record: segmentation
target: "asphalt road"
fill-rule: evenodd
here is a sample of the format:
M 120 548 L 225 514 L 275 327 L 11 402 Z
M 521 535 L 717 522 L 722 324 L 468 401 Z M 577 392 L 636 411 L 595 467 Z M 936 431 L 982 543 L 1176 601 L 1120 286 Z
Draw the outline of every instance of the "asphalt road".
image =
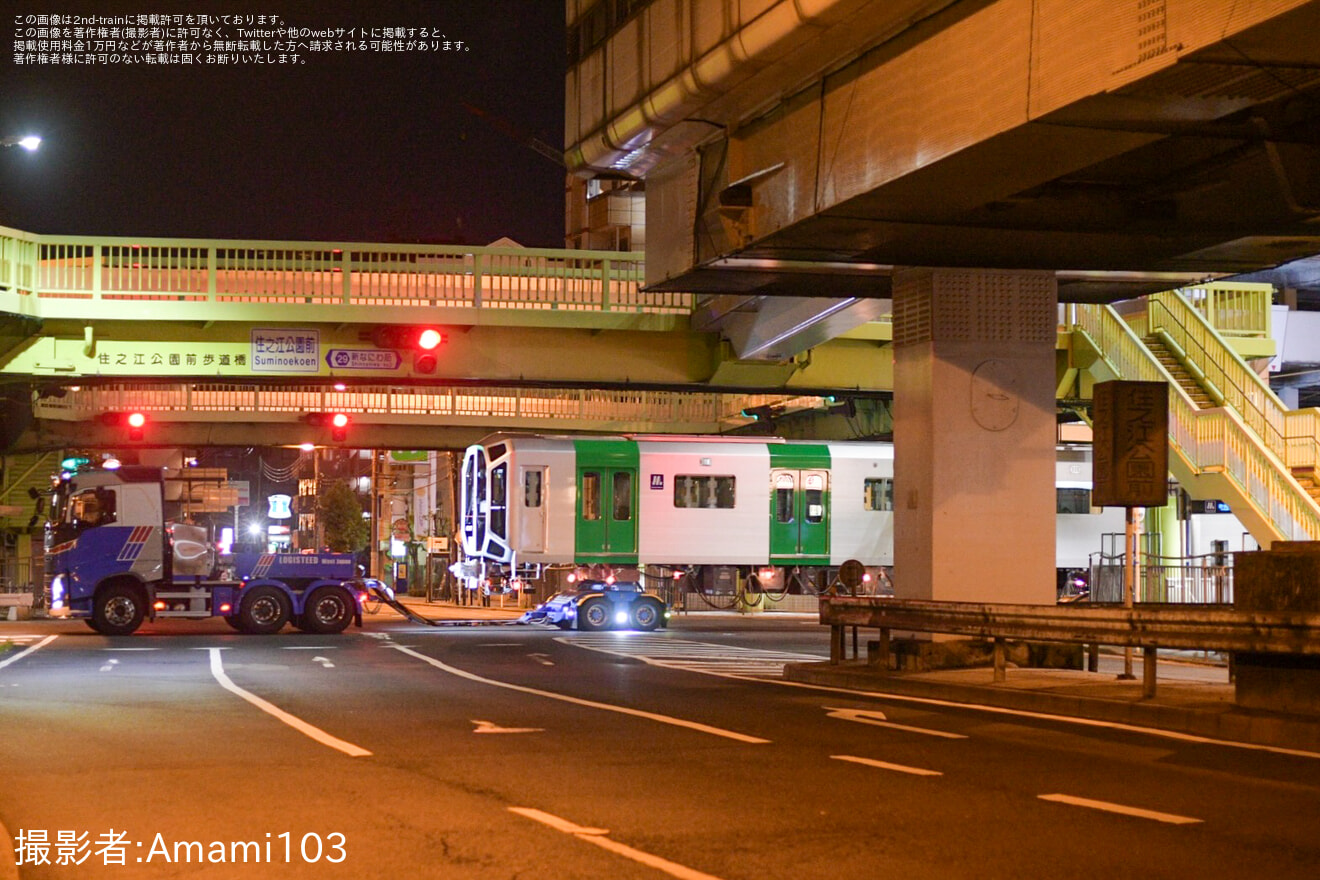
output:
M 0 879 L 108 877 L 716 878 L 746 880 L 852 877 L 1315 878 L 1320 860 L 1320 757 L 1190 741 L 1170 736 L 796 686 L 772 681 L 783 661 L 827 653 L 826 634 L 799 621 L 683 620 L 657 634 L 583 634 L 510 626 L 434 629 L 378 618 L 341 636 L 240 636 L 220 623 L 162 622 L 126 638 L 102 638 L 75 622 L 0 625 L 17 646 L 0 654 L 0 820 L 24 864 L 0 850 Z

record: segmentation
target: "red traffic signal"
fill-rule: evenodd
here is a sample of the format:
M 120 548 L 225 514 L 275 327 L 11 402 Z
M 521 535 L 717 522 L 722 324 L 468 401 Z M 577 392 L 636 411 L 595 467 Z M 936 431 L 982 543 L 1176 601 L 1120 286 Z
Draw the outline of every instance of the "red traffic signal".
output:
M 410 350 L 414 351 L 413 368 L 416 373 L 429 374 L 435 372 L 439 361 L 434 350 L 447 341 L 446 334 L 438 328 L 430 326 L 411 326 L 389 325 L 376 328 L 372 335 L 372 341 L 377 347 Z
M 343 413 L 334 413 L 330 418 L 332 441 L 341 442 L 345 440 L 347 435 L 347 429 L 351 421 L 349 417 Z
M 99 417 L 99 422 L 108 427 L 126 427 L 128 431 L 128 440 L 139 441 L 144 439 L 145 426 L 148 420 L 146 414 L 140 411 L 131 412 L 112 412 L 102 413 Z

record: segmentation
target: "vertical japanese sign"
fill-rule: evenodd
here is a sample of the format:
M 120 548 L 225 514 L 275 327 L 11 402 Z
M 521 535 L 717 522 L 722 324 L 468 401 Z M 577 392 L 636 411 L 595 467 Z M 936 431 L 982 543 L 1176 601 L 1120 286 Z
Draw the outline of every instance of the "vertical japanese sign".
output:
M 1162 382 L 1112 381 L 1094 386 L 1094 453 L 1092 502 L 1093 506 L 1160 507 L 1168 502 L 1168 386 Z

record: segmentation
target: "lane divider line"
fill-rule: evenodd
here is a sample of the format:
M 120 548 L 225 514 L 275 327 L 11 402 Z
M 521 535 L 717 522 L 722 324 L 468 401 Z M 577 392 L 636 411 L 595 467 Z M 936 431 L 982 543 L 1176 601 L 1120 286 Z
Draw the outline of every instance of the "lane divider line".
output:
M 855 756 L 843 755 L 831 755 L 832 759 L 903 773 L 920 776 L 943 776 L 942 772 L 921 768 L 897 764 Z
M 519 807 L 508 807 L 509 811 L 538 822 L 641 864 L 683 880 L 721 880 L 714 876 L 623 844 L 609 838 L 607 829 L 578 826 L 570 821 L 536 809 Z
M 54 641 L 59 635 L 49 635 L 41 641 L 24 649 L 13 656 L 0 662 L 0 669 L 16 662 L 29 654 L 33 653 L 43 647 Z
M 687 720 L 631 708 L 598 702 L 486 678 L 448 665 L 440 661 L 401 645 L 391 644 L 389 647 L 420 660 L 450 674 L 472 681 L 591 708 L 614 712 L 681 727 L 750 744 L 768 744 L 769 740 Z
M 283 710 L 263 699 L 237 686 L 224 672 L 220 648 L 207 648 L 210 655 L 210 668 L 213 676 L 223 688 L 235 694 L 262 711 L 318 742 L 353 757 L 369 756 L 373 753 L 356 745 L 337 738 Z
M 1202 823 L 1200 819 L 1138 808 L 1110 802 L 1095 800 L 1060 794 L 1038 795 L 1041 800 L 1084 807 L 1113 813 L 1148 819 L 1165 823 L 1182 825 Z
M 886 716 L 882 711 L 876 710 L 838 708 L 828 707 L 823 707 L 827 712 L 827 717 L 833 718 L 914 733 L 949 739 L 968 739 L 966 735 L 943 731 L 900 724 L 886 720 Z

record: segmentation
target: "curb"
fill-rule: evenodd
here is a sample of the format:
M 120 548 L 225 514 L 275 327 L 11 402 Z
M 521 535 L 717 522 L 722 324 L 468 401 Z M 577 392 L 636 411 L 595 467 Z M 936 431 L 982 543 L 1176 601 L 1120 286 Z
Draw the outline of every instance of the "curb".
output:
M 953 703 L 971 704 L 1157 729 L 1242 744 L 1320 753 L 1320 719 L 1232 708 L 1221 711 L 1188 708 L 1151 701 L 1134 701 L 1045 693 L 992 685 L 963 685 L 917 679 L 898 675 L 882 676 L 868 669 L 819 663 L 789 663 L 784 668 L 784 679 L 797 683 L 847 688 L 875 693 L 944 700 Z

